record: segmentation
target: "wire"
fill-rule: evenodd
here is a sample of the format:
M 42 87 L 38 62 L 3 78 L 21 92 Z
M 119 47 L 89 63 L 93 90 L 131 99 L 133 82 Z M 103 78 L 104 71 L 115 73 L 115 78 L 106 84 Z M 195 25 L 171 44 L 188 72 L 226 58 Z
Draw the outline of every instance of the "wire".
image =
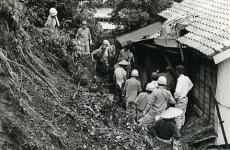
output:
M 221 103 L 217 101 L 218 104 L 230 110 L 230 107 L 222 104 Z

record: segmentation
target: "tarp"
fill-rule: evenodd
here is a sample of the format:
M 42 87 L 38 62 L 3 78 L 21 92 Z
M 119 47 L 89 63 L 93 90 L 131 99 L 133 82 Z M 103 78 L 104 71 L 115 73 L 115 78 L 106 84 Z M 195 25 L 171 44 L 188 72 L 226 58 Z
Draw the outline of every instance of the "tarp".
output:
M 137 42 L 147 38 L 152 39 L 150 38 L 154 38 L 154 36 L 153 35 L 158 33 L 158 32 L 161 28 L 162 24 L 161 22 L 157 22 L 153 24 L 152 24 L 137 30 L 120 36 L 118 37 L 117 38 L 117 39 L 122 46 L 128 45 L 126 44 L 130 41 L 131 42 Z

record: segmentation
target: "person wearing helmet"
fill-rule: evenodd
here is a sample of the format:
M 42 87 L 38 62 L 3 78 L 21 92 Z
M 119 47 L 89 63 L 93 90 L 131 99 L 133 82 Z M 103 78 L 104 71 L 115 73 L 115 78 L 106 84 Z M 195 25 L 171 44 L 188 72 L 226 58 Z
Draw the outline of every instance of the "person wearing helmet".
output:
M 85 54 L 90 54 L 90 45 L 92 45 L 92 41 L 90 29 L 87 26 L 87 21 L 85 20 L 82 21 L 82 25 L 78 30 L 76 35 L 76 39 L 78 44 L 81 48 L 82 53 Z
M 104 40 L 102 46 L 99 47 L 101 48 L 94 50 L 91 54 L 91 58 L 94 63 L 96 60 L 96 69 L 97 73 L 101 76 L 103 76 L 107 73 L 109 65 L 108 60 L 108 49 L 110 44 L 108 40 Z
M 57 14 L 57 10 L 55 8 L 51 8 L 49 11 L 49 15 L 47 20 L 45 24 L 45 27 L 51 28 L 55 28 L 56 26 L 60 26 L 59 19 L 58 21 Z
M 176 103 L 173 97 L 170 92 L 166 89 L 166 85 L 167 81 L 166 77 L 162 76 L 160 76 L 157 81 L 158 83 L 158 87 L 152 91 L 151 96 L 152 97 L 148 104 L 147 105 L 147 109 L 146 113 L 148 114 L 144 114 L 145 116 L 139 120 L 140 124 L 141 125 L 146 127 L 151 124 L 155 122 L 159 115 L 160 116 L 163 111 L 165 111 L 168 106 L 168 104 L 174 104 Z
M 125 103 L 126 102 L 122 101 L 122 91 L 127 77 L 127 73 L 125 69 L 125 68 L 129 63 L 125 60 L 119 62 L 117 67 L 114 72 L 113 77 L 114 81 L 115 81 L 114 98 L 119 106 L 123 107 L 125 110 Z
M 184 75 L 184 66 L 180 65 L 176 66 L 176 71 L 178 76 L 177 83 L 175 91 L 174 96 L 177 101 L 175 107 L 180 109 L 183 110 L 183 114 L 180 116 L 176 118 L 176 121 L 178 129 L 180 130 L 183 125 L 184 125 L 185 121 L 185 115 L 188 102 L 188 98 L 187 96 L 188 92 L 192 89 L 193 85 L 192 81 L 188 77 Z
M 131 73 L 131 78 L 127 80 L 126 80 L 124 88 L 123 93 L 125 99 L 126 105 L 126 113 L 129 120 L 129 123 L 133 124 L 134 122 L 135 124 L 135 118 L 136 114 L 135 101 L 138 95 L 141 91 L 141 85 L 140 81 L 137 80 L 137 78 L 139 75 L 138 71 L 135 68 Z
M 135 101 L 136 107 L 136 112 L 137 120 L 139 120 L 142 116 L 143 118 L 143 114 L 146 114 L 146 107 L 149 100 L 151 100 L 151 95 L 152 91 L 157 87 L 154 84 L 150 83 L 148 83 L 146 87 L 146 92 L 142 92 L 140 93 Z

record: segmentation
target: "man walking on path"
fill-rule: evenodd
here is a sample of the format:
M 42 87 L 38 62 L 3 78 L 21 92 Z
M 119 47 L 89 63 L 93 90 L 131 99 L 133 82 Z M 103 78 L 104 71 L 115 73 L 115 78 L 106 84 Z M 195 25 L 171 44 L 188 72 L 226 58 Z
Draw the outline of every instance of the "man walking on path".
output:
M 193 84 L 189 78 L 190 77 L 185 76 L 184 73 L 184 66 L 180 65 L 179 64 L 176 68 L 176 71 L 178 76 L 177 83 L 175 91 L 174 96 L 176 100 L 176 104 L 175 107 L 180 109 L 183 110 L 183 114 L 176 118 L 175 121 L 176 119 L 177 128 L 180 130 L 183 125 L 184 125 L 185 121 L 185 115 L 188 102 L 188 98 L 187 96 L 188 92 L 192 89 L 193 85 Z
M 125 60 L 123 60 L 118 63 L 118 67 L 115 69 L 114 74 L 114 78 L 116 82 L 116 83 L 120 89 L 121 88 L 122 88 L 124 83 L 125 83 L 127 77 L 127 73 L 124 68 L 126 66 L 130 64 Z
M 167 90 L 166 89 L 166 85 L 167 81 L 166 77 L 162 76 L 161 75 L 158 79 L 158 88 L 154 89 L 151 95 L 151 97 L 152 97 L 147 106 L 147 110 L 145 116 L 139 120 L 140 124 L 146 127 L 151 124 L 155 122 L 156 118 L 156 116 L 160 116 L 163 111 L 165 111 L 168 106 L 168 104 L 174 104 L 176 103 L 173 97 L 169 91 Z
M 91 58 L 94 63 L 96 59 L 96 70 L 99 76 L 105 76 L 107 72 L 109 67 L 108 58 L 108 53 L 109 45 L 110 45 L 108 40 L 104 40 L 102 46 L 99 47 L 101 48 L 94 50 L 91 54 Z
M 138 120 L 142 117 L 143 117 L 143 113 L 146 111 L 146 107 L 148 103 L 148 101 L 152 100 L 151 99 L 151 95 L 152 91 L 157 87 L 154 84 L 150 83 L 148 83 L 146 87 L 146 92 L 142 92 L 140 93 L 135 101 L 137 114 L 136 113 L 137 117 L 137 121 Z
M 127 109 L 126 112 L 127 116 L 129 120 L 129 123 L 133 124 L 135 122 L 136 110 L 135 105 L 135 101 L 138 95 L 141 92 L 142 88 L 141 90 L 141 85 L 140 81 L 137 80 L 137 78 L 139 75 L 138 71 L 137 70 L 133 70 L 131 74 L 132 77 L 130 79 L 126 80 L 123 93 L 124 93 L 126 104 Z
M 45 24 L 45 27 L 52 28 L 54 28 L 60 26 L 59 19 L 58 21 L 57 14 L 58 13 L 57 10 L 55 8 L 51 8 L 49 11 L 49 15 Z
M 88 21 L 84 20 L 82 22 L 82 27 L 79 28 L 77 32 L 76 37 L 77 43 L 81 50 L 83 54 L 90 54 L 90 45 L 92 44 L 92 40 L 90 30 L 87 26 L 87 22 Z
M 118 67 L 115 69 L 114 73 L 115 89 L 114 95 L 115 95 L 114 97 L 117 103 L 124 108 L 125 108 L 125 103 L 122 99 L 122 92 L 124 85 L 125 82 L 127 77 L 127 73 L 124 68 L 126 66 L 129 64 L 126 60 L 124 60 L 118 63 Z
M 134 64 L 134 58 L 133 54 L 127 46 L 125 47 L 123 47 L 125 48 L 121 50 L 119 55 L 118 60 L 119 61 L 125 60 L 129 62 L 129 66 L 127 66 L 127 70 L 128 76 L 129 77 L 131 70 L 131 66 L 133 62 Z

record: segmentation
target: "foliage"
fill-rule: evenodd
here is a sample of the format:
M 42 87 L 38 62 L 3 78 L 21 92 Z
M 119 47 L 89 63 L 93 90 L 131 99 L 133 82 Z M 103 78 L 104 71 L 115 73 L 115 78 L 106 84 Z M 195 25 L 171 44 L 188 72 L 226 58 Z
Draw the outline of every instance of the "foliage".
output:
M 112 21 L 117 25 L 124 28 L 123 30 L 127 32 L 130 31 L 137 29 L 146 25 L 152 22 L 156 21 L 157 17 L 157 13 L 167 8 L 172 4 L 172 0 L 125 0 L 127 1 L 123 1 L 117 2 L 116 7 L 112 15 Z

